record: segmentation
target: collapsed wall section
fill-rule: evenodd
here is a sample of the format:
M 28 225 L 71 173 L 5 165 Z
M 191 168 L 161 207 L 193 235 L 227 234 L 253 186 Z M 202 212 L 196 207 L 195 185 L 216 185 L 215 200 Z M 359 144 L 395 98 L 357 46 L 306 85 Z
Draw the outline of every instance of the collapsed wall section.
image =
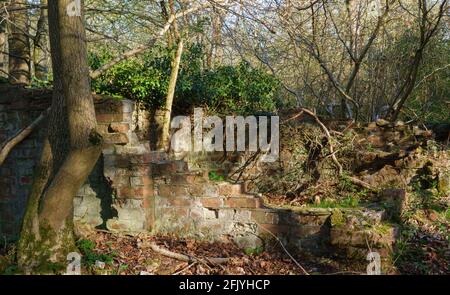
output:
M 164 152 L 151 151 L 150 144 L 151 127 L 148 112 L 141 110 L 133 101 L 96 97 L 95 104 L 98 126 L 105 143 L 102 154 L 90 176 L 74 198 L 74 223 L 77 231 L 81 234 L 97 229 L 105 229 L 113 232 L 133 234 L 143 232 L 173 234 L 179 236 L 210 240 L 232 240 L 243 248 L 259 248 L 271 239 L 282 241 L 286 245 L 297 249 L 320 253 L 328 250 L 330 246 L 365 251 L 366 243 L 373 241 L 377 247 L 392 247 L 395 231 L 384 229 L 381 237 L 378 231 L 362 230 L 358 232 L 348 231 L 345 214 L 340 223 L 333 225 L 333 217 L 341 214 L 328 209 L 306 209 L 296 210 L 281 208 L 266 208 L 260 195 L 249 193 L 245 184 L 219 181 L 210 178 L 211 164 L 215 164 L 214 170 L 228 171 L 234 167 L 232 161 L 221 162 L 222 153 L 190 154 L 181 159 L 171 159 Z M 45 123 L 14 148 L 0 169 L 0 235 L 2 240 L 13 241 L 17 239 L 33 177 L 33 171 L 39 156 L 45 129 Z M 50 105 L 51 91 L 24 89 L 16 87 L 0 88 L 0 143 L 4 141 L 26 126 Z

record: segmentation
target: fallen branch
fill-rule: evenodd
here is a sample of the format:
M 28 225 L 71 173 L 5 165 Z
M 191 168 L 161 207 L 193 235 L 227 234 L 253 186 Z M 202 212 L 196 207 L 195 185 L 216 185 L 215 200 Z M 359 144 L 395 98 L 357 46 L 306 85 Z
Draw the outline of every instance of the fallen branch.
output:
M 198 258 L 193 256 L 177 253 L 160 247 L 154 242 L 150 243 L 150 248 L 154 251 L 162 255 L 175 259 L 189 263 L 193 263 L 196 262 L 204 264 L 206 262 L 210 262 L 210 264 L 218 264 L 216 265 L 227 263 L 229 260 L 229 258 L 210 258 L 210 257 L 203 259 Z
M 50 108 L 47 109 L 47 110 L 40 114 L 40 116 L 33 121 L 30 125 L 16 133 L 15 135 L 8 139 L 1 145 L 0 156 L 0 166 L 1 166 L 7 157 L 10 152 L 14 147 L 25 139 L 47 116 L 50 110 Z
M 349 176 L 346 176 L 346 177 L 349 181 L 366 189 L 370 191 L 378 193 L 376 192 L 380 191 L 376 188 L 375 188 L 368 183 L 361 180 L 357 178 Z
M 317 116 L 316 114 L 309 110 L 302 107 L 301 111 L 307 114 L 313 118 L 314 118 L 317 123 L 321 128 L 325 134 L 327 138 L 331 157 L 335 165 L 338 170 L 338 174 L 342 176 L 343 171 L 343 167 L 342 166 L 335 155 L 334 146 L 332 142 L 332 138 L 330 133 L 328 129 L 321 121 Z

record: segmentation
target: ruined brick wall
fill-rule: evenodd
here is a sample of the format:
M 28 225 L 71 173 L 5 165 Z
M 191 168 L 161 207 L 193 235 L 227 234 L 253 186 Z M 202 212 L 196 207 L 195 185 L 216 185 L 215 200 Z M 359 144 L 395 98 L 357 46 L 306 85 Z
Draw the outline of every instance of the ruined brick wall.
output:
M 86 183 L 80 190 L 74 200 L 74 221 L 81 226 L 104 227 L 109 219 L 113 220 L 118 219 L 116 223 L 110 222 L 112 227 L 126 228 L 132 231 L 148 229 L 147 215 L 145 210 L 149 205 L 148 198 L 153 190 L 150 188 L 148 163 L 140 160 L 149 155 L 149 144 L 145 137 L 148 126 L 142 118 L 146 117 L 146 113 L 136 108 L 132 101 L 124 100 L 107 99 L 96 97 L 95 105 L 100 132 L 104 138 L 105 142 L 103 153 Z M 2 240 L 16 240 L 20 231 L 21 222 L 32 182 L 34 168 L 41 152 L 43 137 L 45 133 L 45 123 L 28 137 L 14 148 L 6 160 L 0 168 L 0 236 Z M 29 125 L 43 111 L 51 104 L 51 92 L 47 90 L 24 89 L 19 86 L 0 85 L 0 143 L 14 135 L 19 130 Z
M 233 161 L 218 161 L 223 155 L 219 153 L 189 154 L 180 160 L 150 149 L 150 128 L 147 112 L 141 110 L 131 101 L 96 97 L 95 105 L 99 130 L 105 141 L 103 152 L 90 176 L 74 198 L 74 223 L 79 234 L 97 228 L 107 229 L 114 232 L 138 233 L 142 232 L 167 233 L 210 240 L 231 239 L 244 248 L 254 248 L 263 245 L 268 238 L 278 237 L 290 246 L 314 252 L 326 251 L 330 245 L 360 247 L 352 233 L 346 233 L 347 240 L 339 239 L 342 225 L 333 225 L 331 221 L 333 213 L 330 209 L 301 209 L 297 210 L 265 207 L 260 196 L 248 192 L 245 184 L 235 184 L 224 181 L 214 181 L 208 178 L 208 171 L 229 171 L 234 165 Z M 45 123 L 15 148 L 0 169 L 0 239 L 6 241 L 17 240 L 33 176 L 33 171 L 40 154 L 45 127 Z M 36 90 L 0 85 L 0 143 L 28 124 L 50 105 L 51 93 L 45 90 Z M 360 237 L 366 237 L 364 232 Z
M 244 185 L 213 181 L 208 178 L 208 172 L 211 165 L 215 163 L 215 170 L 229 170 L 232 164 L 216 162 L 223 155 L 217 154 L 207 154 L 191 155 L 181 160 L 168 159 L 166 154 L 150 150 L 149 127 L 147 113 L 137 108 L 132 101 L 97 98 L 95 104 L 99 130 L 105 140 L 103 152 L 93 171 L 74 199 L 74 221 L 77 229 L 81 231 L 102 228 L 118 232 L 128 232 L 135 233 L 145 231 L 156 233 L 173 233 L 178 235 L 209 239 L 231 238 L 244 247 L 260 246 L 265 228 L 280 235 L 293 234 L 302 238 L 304 242 L 316 240 L 327 218 L 317 217 L 313 227 L 298 229 L 298 222 L 311 221 L 310 213 L 294 214 L 287 211 L 264 208 L 261 200 L 257 195 L 247 193 Z M 17 238 L 28 195 L 31 185 L 33 170 L 40 152 L 45 127 L 44 125 L 14 149 L 0 170 L 1 187 L 0 194 L 0 234 L 4 239 L 13 240 Z M 2 142 L 20 129 L 26 126 L 50 105 L 51 92 L 40 90 L 26 90 L 11 86 L 0 89 L 0 133 Z
M 21 225 L 21 221 L 26 203 L 33 176 L 33 171 L 37 158 L 40 153 L 43 130 L 40 128 L 12 150 L 9 156 L 0 168 L 0 235 L 1 241 L 16 239 Z M 47 108 L 49 101 L 48 91 L 42 90 L 33 90 L 25 91 L 20 87 L 3 87 L 0 87 L 0 143 L 2 143 L 8 138 L 12 136 L 19 130 L 30 124 L 43 111 Z

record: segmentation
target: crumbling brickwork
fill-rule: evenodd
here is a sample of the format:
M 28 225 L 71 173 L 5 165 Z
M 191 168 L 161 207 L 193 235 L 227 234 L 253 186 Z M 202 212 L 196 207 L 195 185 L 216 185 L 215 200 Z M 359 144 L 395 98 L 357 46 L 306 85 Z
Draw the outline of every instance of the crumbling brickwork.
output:
M 79 232 L 101 228 L 116 232 L 137 233 L 141 232 L 166 233 L 211 240 L 230 238 L 243 248 L 255 248 L 263 245 L 267 238 L 272 239 L 276 236 L 288 245 L 313 252 L 320 252 L 332 245 L 342 246 L 343 242 L 337 239 L 343 224 L 334 225 L 330 222 L 333 212 L 329 209 L 312 208 L 301 210 L 265 207 L 260 196 L 246 192 L 246 185 L 211 180 L 208 174 L 212 165 L 215 170 L 230 170 L 233 164 L 228 161 L 217 166 L 221 153 L 190 154 L 182 159 L 172 159 L 164 153 L 150 150 L 148 113 L 139 109 L 132 101 L 96 97 L 95 104 L 99 130 L 105 141 L 103 152 L 93 171 L 74 199 L 74 224 Z M 33 177 L 33 170 L 39 156 L 45 129 L 45 123 L 15 148 L 0 169 L 0 235 L 3 240 L 16 240 L 20 231 L 20 226 Z M 51 92 L 43 90 L 26 90 L 15 87 L 0 88 L 0 143 L 27 125 L 50 105 Z M 347 233 L 346 237 L 353 241 L 352 233 Z

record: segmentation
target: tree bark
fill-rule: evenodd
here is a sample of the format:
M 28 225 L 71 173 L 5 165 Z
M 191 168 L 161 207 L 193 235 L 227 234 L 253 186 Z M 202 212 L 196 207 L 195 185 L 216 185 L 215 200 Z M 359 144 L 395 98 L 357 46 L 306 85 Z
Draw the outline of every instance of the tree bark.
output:
M 7 61 L 6 57 L 7 56 L 3 53 L 6 52 L 6 43 L 7 37 L 6 28 L 5 23 L 6 25 L 6 21 L 2 21 L 4 22 L 0 22 L 0 77 L 6 77 L 7 70 L 5 67 L 5 65 Z
M 170 131 L 170 122 L 172 110 L 173 101 L 175 93 L 179 70 L 183 49 L 183 40 L 179 40 L 178 46 L 176 54 L 172 62 L 171 74 L 170 77 L 166 99 L 163 112 L 163 119 L 161 135 L 158 141 L 158 145 L 157 146 L 158 150 L 165 150 L 169 147 Z
M 30 41 L 28 36 L 29 28 L 29 18 L 27 10 L 17 8 L 22 8 L 28 3 L 24 0 L 12 0 L 10 6 L 12 10 L 10 14 L 10 19 L 9 50 L 9 67 L 10 83 L 15 84 L 21 84 L 28 85 L 30 82 Z
M 19 266 L 27 272 L 52 273 L 62 270 L 68 253 L 75 249 L 74 245 L 72 221 L 73 215 L 73 198 L 92 170 L 101 152 L 102 139 L 96 130 L 97 126 L 93 98 L 90 89 L 90 82 L 83 18 L 79 16 L 68 16 L 66 9 L 71 0 L 49 1 L 49 31 L 54 79 L 54 87 L 51 110 L 49 116 L 48 132 L 41 158 L 36 171 L 31 193 L 26 211 L 18 247 L 18 258 Z
M 48 44 L 48 19 L 47 0 L 40 0 L 41 5 L 40 16 L 37 25 L 37 30 L 36 34 L 34 38 L 33 59 L 34 69 L 34 74 L 37 79 L 45 81 L 48 80 L 48 67 L 49 63 Z

